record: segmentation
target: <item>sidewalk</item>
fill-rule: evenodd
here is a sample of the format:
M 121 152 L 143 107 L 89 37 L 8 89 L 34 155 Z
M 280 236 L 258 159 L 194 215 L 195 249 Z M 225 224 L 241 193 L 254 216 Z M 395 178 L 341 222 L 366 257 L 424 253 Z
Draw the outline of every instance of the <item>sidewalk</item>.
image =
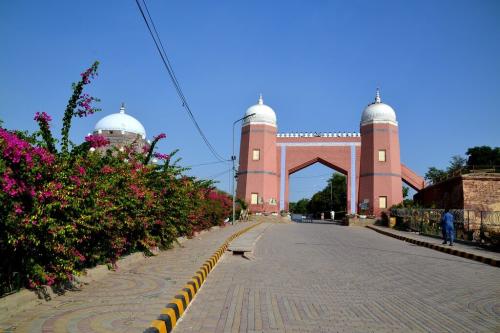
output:
M 442 240 L 437 238 L 422 235 L 412 232 L 407 232 L 379 226 L 371 225 L 366 227 L 368 228 L 385 235 L 415 244 L 421 246 L 427 247 L 435 250 L 481 262 L 494 266 L 500 267 L 500 253 L 489 251 L 478 246 L 469 245 L 458 243 L 454 243 L 454 246 L 451 246 L 442 244 Z
M 192 239 L 186 240 L 181 246 L 164 251 L 153 257 L 146 257 L 126 267 L 110 273 L 100 280 L 91 283 L 78 290 L 70 291 L 48 302 L 44 302 L 35 307 L 16 314 L 0 323 L 0 331 L 9 332 L 143 332 L 158 315 L 160 311 L 172 297 L 193 275 L 199 268 L 219 247 L 232 234 L 256 223 L 252 222 L 245 222 L 204 233 Z

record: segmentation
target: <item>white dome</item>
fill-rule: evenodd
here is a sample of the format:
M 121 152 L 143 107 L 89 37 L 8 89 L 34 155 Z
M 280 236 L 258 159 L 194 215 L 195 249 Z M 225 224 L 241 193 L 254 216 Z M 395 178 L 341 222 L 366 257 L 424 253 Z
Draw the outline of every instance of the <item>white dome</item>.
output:
M 361 121 L 361 126 L 366 124 L 377 123 L 389 123 L 397 126 L 398 124 L 396 119 L 396 115 L 394 109 L 390 106 L 386 104 L 381 102 L 379 90 L 377 88 L 376 97 L 374 103 L 368 105 L 365 109 L 362 114 Z
M 146 132 L 144 127 L 138 120 L 131 116 L 125 113 L 125 108 L 122 104 L 122 106 L 119 113 L 115 113 L 107 116 L 98 121 L 95 127 L 94 131 L 105 130 L 110 130 L 123 131 L 138 134 L 142 136 L 142 138 L 146 138 Z
M 263 101 L 262 95 L 259 96 L 258 104 L 256 104 L 247 109 L 245 116 L 253 115 L 243 120 L 243 126 L 249 124 L 264 124 L 271 125 L 276 127 L 276 115 L 272 108 L 264 104 Z

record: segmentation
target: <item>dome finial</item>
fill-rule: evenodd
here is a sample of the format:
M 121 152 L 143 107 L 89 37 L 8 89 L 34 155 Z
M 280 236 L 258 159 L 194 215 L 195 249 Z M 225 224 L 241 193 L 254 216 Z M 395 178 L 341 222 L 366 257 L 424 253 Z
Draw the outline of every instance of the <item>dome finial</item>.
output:
M 258 103 L 259 105 L 263 105 L 263 100 L 262 93 L 260 93 Z
M 376 92 L 375 103 L 381 103 L 380 90 L 377 86 Z
M 123 114 L 125 113 L 125 104 L 123 101 L 120 108 L 120 113 Z

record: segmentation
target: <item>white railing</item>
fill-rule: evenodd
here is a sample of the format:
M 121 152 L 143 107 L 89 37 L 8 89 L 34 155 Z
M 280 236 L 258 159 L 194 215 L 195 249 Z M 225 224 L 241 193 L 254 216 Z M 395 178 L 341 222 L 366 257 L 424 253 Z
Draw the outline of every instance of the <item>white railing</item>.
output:
M 286 132 L 284 133 L 277 133 L 276 137 L 281 138 L 307 138 L 322 137 L 335 138 L 340 137 L 338 138 L 351 137 L 359 137 L 361 136 L 359 132 Z

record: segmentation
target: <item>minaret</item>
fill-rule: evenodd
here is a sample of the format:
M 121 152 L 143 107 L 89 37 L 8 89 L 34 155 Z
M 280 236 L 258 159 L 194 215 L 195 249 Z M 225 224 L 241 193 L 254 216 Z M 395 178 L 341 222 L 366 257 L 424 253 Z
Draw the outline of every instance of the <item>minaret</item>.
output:
M 276 137 L 277 129 L 276 120 L 276 116 L 272 108 L 264 104 L 262 94 L 260 94 L 257 104 L 253 105 L 246 111 L 244 120 L 242 125 L 240 146 L 239 165 L 237 184 L 237 197 L 246 201 L 249 205 L 250 211 L 254 213 L 279 213 L 278 167 L 277 164 Z
M 361 139 L 361 154 L 360 169 L 359 192 L 359 204 L 358 213 L 372 214 L 378 216 L 384 211 L 388 210 L 392 205 L 400 203 L 403 199 L 402 192 L 402 185 L 399 138 L 399 130 L 395 112 L 389 105 L 382 103 L 379 89 L 377 87 L 375 101 L 367 106 L 363 112 L 360 125 Z

